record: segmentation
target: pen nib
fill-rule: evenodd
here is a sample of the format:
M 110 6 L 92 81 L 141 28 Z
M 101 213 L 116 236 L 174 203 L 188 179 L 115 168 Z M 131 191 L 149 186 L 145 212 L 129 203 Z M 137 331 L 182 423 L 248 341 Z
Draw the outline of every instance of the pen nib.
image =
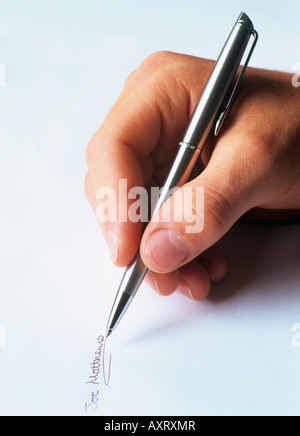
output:
M 112 329 L 108 328 L 106 334 L 106 338 L 108 338 L 111 334 L 113 331 Z

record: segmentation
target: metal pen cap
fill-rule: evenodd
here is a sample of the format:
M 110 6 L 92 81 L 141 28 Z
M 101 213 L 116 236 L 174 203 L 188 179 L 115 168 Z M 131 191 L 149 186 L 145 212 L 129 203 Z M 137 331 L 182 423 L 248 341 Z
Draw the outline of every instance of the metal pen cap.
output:
M 184 136 L 183 142 L 199 148 L 202 151 L 208 136 L 213 127 L 218 121 L 218 117 L 220 110 L 224 105 L 229 90 L 233 82 L 249 42 L 251 35 L 254 35 L 254 41 L 234 91 L 235 93 L 249 61 L 257 41 L 258 36 L 249 17 L 243 11 L 238 18 L 218 58 L 197 106 L 196 107 Z M 233 93 L 228 99 L 228 101 L 232 100 L 234 96 Z M 222 123 L 225 117 L 223 116 Z

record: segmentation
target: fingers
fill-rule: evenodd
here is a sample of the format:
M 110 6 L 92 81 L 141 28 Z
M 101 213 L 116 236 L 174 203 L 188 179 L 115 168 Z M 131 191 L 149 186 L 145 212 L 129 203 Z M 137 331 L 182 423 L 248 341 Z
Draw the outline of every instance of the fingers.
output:
M 88 198 L 96 214 L 107 241 L 112 241 L 112 245 L 118 245 L 113 249 L 117 255 L 113 258 L 117 266 L 123 266 L 128 265 L 137 252 L 142 228 L 141 222 L 134 222 L 128 219 L 127 212 L 133 202 L 130 198 L 129 192 L 136 187 L 143 186 L 152 175 L 152 158 L 143 154 L 149 145 L 138 130 L 143 130 L 142 122 L 139 129 L 132 122 L 132 113 L 122 114 L 121 109 L 115 108 L 116 114 L 110 115 L 102 127 L 90 142 L 87 149 L 86 158 L 89 170 L 89 174 L 86 181 Z M 132 146 L 138 141 L 143 151 L 137 152 Z M 120 132 L 120 126 L 126 130 L 127 137 Z M 148 112 L 146 115 L 151 123 L 151 116 Z M 149 139 L 149 134 L 144 136 Z
M 89 172 L 86 181 L 87 194 L 109 245 L 112 259 L 117 266 L 127 266 L 138 250 L 142 228 L 142 222 L 129 219 L 128 213 L 135 200 L 129 197 L 132 189 L 147 186 L 149 182 L 162 182 L 173 151 L 186 125 L 192 102 L 197 100 L 179 82 L 174 67 L 171 75 L 169 69 L 173 61 L 175 66 L 178 59 L 177 55 L 165 56 L 147 62 L 130 78 L 117 102 L 111 110 L 102 126 L 90 142 L 86 156 Z M 152 284 L 164 295 L 171 293 L 178 287 L 182 292 L 198 300 L 207 294 L 210 281 L 224 275 L 224 262 L 210 262 L 203 257 L 200 266 L 194 260 L 219 240 L 242 214 L 257 204 L 257 194 L 253 194 L 261 179 L 254 165 L 257 152 L 250 153 L 252 146 L 244 141 L 244 127 L 240 131 L 237 126 L 219 139 L 216 148 L 211 147 L 204 161 L 209 164 L 203 173 L 175 193 L 162 208 L 162 216 L 171 210 L 171 216 L 178 218 L 178 204 L 185 210 L 183 219 L 151 220 L 143 235 L 140 251 L 143 261 L 152 272 Z M 111 206 L 107 198 L 111 192 L 114 205 L 112 215 L 105 213 Z M 187 187 L 191 189 L 192 197 L 188 199 L 182 194 Z M 165 68 L 159 68 L 161 62 L 165 62 Z M 198 202 L 198 188 L 200 188 L 200 202 Z M 183 59 L 194 64 L 195 60 Z M 124 198 L 128 202 L 122 206 Z M 196 219 L 196 226 L 191 225 Z M 125 220 L 121 213 L 125 213 Z
M 168 296 L 177 290 L 187 297 L 196 300 L 202 300 L 208 296 L 212 282 L 216 282 L 222 280 L 226 274 L 227 266 L 225 259 L 217 249 L 211 248 L 198 257 L 187 266 L 181 268 L 170 273 L 164 274 L 159 274 L 149 271 L 145 280 L 159 295 Z M 95 186 L 93 179 L 88 172 L 85 182 L 85 186 L 86 194 L 94 211 L 96 212 L 98 204 L 96 199 Z M 117 259 L 119 258 L 118 247 L 111 232 L 107 232 L 103 229 L 109 248 L 112 261 L 116 263 Z
M 174 271 L 170 273 L 166 274 L 159 274 L 148 271 L 145 280 L 147 284 L 161 296 L 168 296 L 172 294 L 177 289 L 178 285 L 179 277 L 179 271 Z
M 211 282 L 218 282 L 222 280 L 226 276 L 227 270 L 227 263 L 224 257 L 220 251 L 217 248 L 213 247 L 203 253 L 195 259 L 195 263 L 200 263 L 205 269 L 208 272 Z
M 148 225 L 143 235 L 140 252 L 143 260 L 149 269 L 160 274 L 171 272 L 187 264 L 216 243 L 245 212 L 253 207 L 259 202 L 264 190 L 262 180 L 265 169 L 260 166 L 253 166 L 252 152 L 248 151 L 246 160 L 242 150 L 248 148 L 240 143 L 240 137 L 229 136 L 224 140 L 219 140 L 218 144 L 205 171 L 199 176 L 177 191 L 162 207 L 160 212 Z M 194 230 L 190 223 L 196 223 Z M 191 191 L 191 195 L 186 194 Z
M 128 198 L 128 193 L 130 189 L 129 183 L 135 184 L 133 176 L 131 180 L 123 178 L 127 183 L 123 185 L 120 192 L 119 184 L 114 182 L 114 177 L 107 178 L 107 185 L 103 180 L 101 183 L 100 179 L 104 172 L 96 173 L 96 177 L 89 171 L 85 180 L 85 187 L 86 195 L 95 213 L 101 228 L 108 244 L 111 257 L 113 262 L 118 266 L 127 266 L 135 255 L 138 249 L 142 228 L 142 223 L 126 220 L 122 223 L 118 222 L 118 218 L 121 214 L 120 207 L 121 202 L 119 202 L 119 198 Z M 130 199 L 123 208 L 127 214 L 127 206 L 130 206 Z M 131 174 L 138 179 L 138 170 Z
M 144 262 L 151 272 L 146 277 L 151 286 L 162 295 L 169 295 L 177 289 L 185 295 L 196 300 L 205 298 L 209 291 L 211 283 L 224 277 L 227 267 L 223 257 L 211 248 L 243 214 L 254 207 L 292 209 L 299 209 L 299 169 L 299 122 L 295 116 L 299 103 L 299 95 L 292 91 L 289 77 L 273 72 L 248 69 L 240 96 L 244 93 L 233 106 L 218 139 L 208 141 L 201 159 L 207 167 L 201 174 L 176 192 L 148 225 L 143 235 L 140 247 L 140 253 Z M 128 79 L 121 95 L 87 149 L 87 161 L 89 172 L 86 178 L 86 192 L 107 240 L 113 262 L 119 266 L 128 265 L 138 250 L 142 228 L 142 222 L 129 219 L 128 214 L 136 198 L 130 196 L 131 190 L 137 187 L 161 186 L 175 148 L 181 137 L 210 73 L 213 63 L 195 58 L 168 53 L 162 53 L 150 57 Z M 112 193 L 113 213 L 108 215 L 110 193 Z M 122 206 L 122 199 L 127 199 L 127 203 Z M 122 213 L 127 216 L 122 221 Z
M 215 248 L 211 248 L 193 261 L 177 270 L 170 273 L 160 274 L 148 271 L 145 281 L 160 295 L 165 296 L 169 296 L 176 290 L 180 292 L 187 297 L 197 301 L 205 299 L 209 294 L 211 287 L 211 282 L 216 282 L 221 280 L 225 277 L 227 270 L 227 265 L 225 260 L 221 253 Z
M 178 291 L 188 298 L 198 301 L 205 299 L 208 295 L 210 291 L 211 285 L 209 274 L 205 268 L 200 264 L 195 262 L 191 262 L 179 269 L 180 270 L 165 274 L 159 274 L 151 272 L 147 272 L 146 281 L 159 295 L 165 296 L 169 296 L 176 290 Z
M 111 250 L 115 265 L 124 266 L 128 265 L 137 252 L 143 223 L 130 219 L 129 212 L 136 199 L 132 193 L 136 187 L 145 187 L 154 180 L 159 183 L 164 176 L 172 154 L 172 149 L 175 149 L 187 122 L 188 113 L 184 114 L 182 107 L 186 107 L 187 91 L 179 87 L 175 78 L 171 79 L 167 69 L 178 56 L 170 54 L 162 54 L 150 57 L 132 76 L 127 82 L 121 95 L 109 113 L 100 129 L 91 140 L 87 148 L 86 157 L 89 173 L 86 181 L 88 198 L 96 214 L 107 241 L 112 246 Z M 162 61 L 166 63 L 166 68 L 162 69 L 157 68 Z M 172 58 L 172 62 L 165 62 L 167 58 Z

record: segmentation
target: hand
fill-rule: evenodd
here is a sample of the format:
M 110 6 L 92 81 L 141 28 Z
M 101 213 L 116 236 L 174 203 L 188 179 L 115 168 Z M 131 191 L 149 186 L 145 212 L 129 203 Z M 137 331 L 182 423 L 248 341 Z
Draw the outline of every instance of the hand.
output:
M 231 108 L 218 138 L 210 137 L 202 155 L 203 162 L 206 167 L 202 173 L 194 174 L 194 178 L 185 185 L 191 188 L 204 187 L 204 227 L 201 233 L 185 233 L 186 222 L 150 222 L 142 237 L 140 251 L 143 261 L 150 271 L 147 276 L 148 283 L 162 295 L 169 295 L 177 289 L 187 296 L 196 300 L 204 299 L 209 294 L 211 282 L 221 280 L 226 273 L 226 261 L 213 246 L 241 216 L 254 208 L 273 210 L 300 210 L 300 88 L 294 88 L 291 82 L 292 76 L 284 73 L 248 68 L 237 96 Z M 126 179 L 128 192 L 134 186 L 158 186 L 162 184 L 172 157 L 213 68 L 214 62 L 194 57 L 165 52 L 151 55 L 127 80 L 123 91 L 102 125 L 88 145 L 86 156 L 89 170 L 86 179 L 86 194 L 95 212 L 101 202 L 96 198 L 98 189 L 109 185 L 119 196 L 118 179 Z M 142 229 L 141 222 L 114 222 L 100 224 L 109 245 L 114 263 L 120 266 L 128 265 L 138 250 Z M 178 196 L 175 195 L 162 207 L 174 210 Z M 202 212 L 190 209 L 190 213 Z

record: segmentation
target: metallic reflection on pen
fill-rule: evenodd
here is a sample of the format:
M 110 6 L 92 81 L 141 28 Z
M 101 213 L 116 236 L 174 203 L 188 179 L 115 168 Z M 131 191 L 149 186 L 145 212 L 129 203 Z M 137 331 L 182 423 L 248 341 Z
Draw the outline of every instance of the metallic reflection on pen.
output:
M 258 36 L 249 17 L 242 12 L 232 30 L 217 61 L 188 126 L 182 141 L 179 145 L 179 149 L 166 180 L 153 214 L 154 215 L 169 198 L 171 190 L 175 187 L 180 187 L 187 182 L 192 170 L 204 147 L 209 134 L 213 129 L 216 136 L 217 136 L 228 112 L 257 42 Z M 127 268 L 121 283 L 112 309 L 107 328 L 107 337 L 114 331 L 127 310 L 142 282 L 147 272 L 147 268 L 143 263 L 138 253 L 137 256 Z M 255 37 L 249 51 L 243 68 L 234 86 L 234 80 L 249 43 L 251 36 Z

